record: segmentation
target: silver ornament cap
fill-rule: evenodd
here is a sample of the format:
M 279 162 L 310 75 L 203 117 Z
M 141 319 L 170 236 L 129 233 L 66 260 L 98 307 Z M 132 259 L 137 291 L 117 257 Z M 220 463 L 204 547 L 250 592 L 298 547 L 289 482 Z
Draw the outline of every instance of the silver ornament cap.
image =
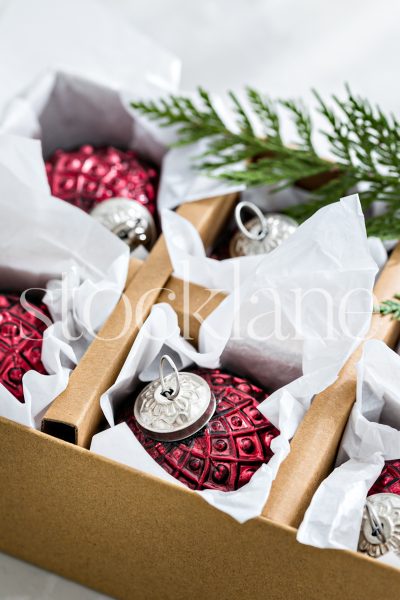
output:
M 229 252 L 231 257 L 255 255 L 269 253 L 277 247 L 297 229 L 298 223 L 293 219 L 283 214 L 277 213 L 269 213 L 265 215 L 262 212 L 254 203 L 243 201 L 236 206 L 235 213 L 235 219 L 239 230 L 233 237 L 229 246 Z M 242 221 L 242 211 L 245 209 L 254 213 L 255 217 L 245 223 Z
M 160 360 L 160 377 L 147 385 L 140 393 L 136 399 L 134 407 L 134 416 L 139 426 L 148 436 L 161 441 L 178 441 L 186 438 L 197 432 L 205 426 L 214 414 L 216 406 L 216 399 L 208 384 L 203 378 L 196 374 L 188 372 L 179 372 L 170 356 L 164 354 Z M 168 362 L 174 371 L 165 377 L 163 371 L 164 362 Z
M 146 207 L 132 199 L 124 198 L 113 198 L 100 203 L 89 213 L 104 226 L 116 235 L 128 245 L 132 251 L 140 245 L 150 249 L 156 240 L 157 233 L 153 217 Z
M 368 497 L 364 510 L 358 546 L 358 550 L 365 553 L 371 557 L 378 558 L 391 550 L 400 556 L 400 495 L 389 493 L 380 493 Z

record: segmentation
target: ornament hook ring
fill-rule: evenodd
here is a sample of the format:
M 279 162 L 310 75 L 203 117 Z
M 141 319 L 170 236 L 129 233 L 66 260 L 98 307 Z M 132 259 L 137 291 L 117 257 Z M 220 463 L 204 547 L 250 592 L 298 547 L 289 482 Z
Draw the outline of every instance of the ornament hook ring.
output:
M 382 527 L 380 521 L 379 517 L 372 503 L 367 499 L 366 504 L 366 509 L 372 532 L 372 535 L 376 535 L 377 539 L 382 543 L 386 543 L 387 539 Z
M 162 393 L 168 400 L 172 401 L 179 395 L 180 391 L 179 373 L 175 364 L 171 357 L 166 354 L 161 357 L 159 365 L 159 379 L 161 383 Z M 164 377 L 164 371 L 163 366 L 165 361 L 169 363 L 174 372 L 176 385 L 174 390 L 171 390 L 166 384 Z
M 237 225 L 243 234 L 248 238 L 252 240 L 258 241 L 262 241 L 266 237 L 268 233 L 268 228 L 265 216 L 262 212 L 254 203 L 247 201 L 242 201 L 237 204 L 235 211 L 235 218 Z M 247 229 L 242 219 L 242 212 L 245 208 L 249 211 L 253 212 L 255 216 L 259 219 L 260 223 L 260 231 L 257 233 L 253 233 Z

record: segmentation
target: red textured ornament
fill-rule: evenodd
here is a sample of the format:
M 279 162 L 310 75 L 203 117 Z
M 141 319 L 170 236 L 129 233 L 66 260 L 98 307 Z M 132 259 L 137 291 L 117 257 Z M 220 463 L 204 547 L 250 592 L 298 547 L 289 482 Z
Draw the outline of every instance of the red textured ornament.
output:
M 24 374 L 31 369 L 41 373 L 46 374 L 41 358 L 43 335 L 47 325 L 32 313 L 28 312 L 21 306 L 19 296 L 12 294 L 0 294 L 0 381 L 20 402 L 24 402 L 22 379 Z M 42 304 L 35 304 L 33 308 L 49 318 L 47 308 Z
M 379 477 L 369 491 L 367 496 L 380 493 L 390 493 L 400 495 L 400 459 L 386 461 L 383 469 Z
M 156 210 L 156 199 L 159 175 L 157 169 L 142 159 L 132 150 L 122 151 L 113 147 L 94 148 L 89 145 L 85 145 L 77 150 L 71 151 L 57 150 L 46 163 L 46 168 L 52 195 L 64 200 L 80 208 L 89 213 L 96 205 L 112 198 L 129 198 L 145 206 L 153 216 Z
M 267 463 L 273 454 L 270 448 L 272 440 L 280 433 L 257 409 L 258 404 L 268 396 L 264 391 L 247 380 L 219 370 L 196 369 L 191 371 L 205 379 L 215 396 L 217 405 L 214 415 L 205 427 L 198 433 L 179 442 L 162 442 L 154 440 L 143 433 L 136 422 L 131 406 L 129 415 L 121 420 L 126 422 L 151 457 L 169 473 L 190 488 L 196 490 L 211 489 L 230 491 L 238 489 L 247 483 L 255 472 L 263 463 Z

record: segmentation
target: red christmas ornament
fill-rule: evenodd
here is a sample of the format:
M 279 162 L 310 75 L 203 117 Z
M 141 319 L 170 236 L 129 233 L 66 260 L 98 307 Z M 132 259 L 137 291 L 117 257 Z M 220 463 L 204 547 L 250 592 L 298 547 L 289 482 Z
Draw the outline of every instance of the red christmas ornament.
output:
M 0 294 L 0 381 L 20 402 L 24 402 L 22 378 L 27 371 L 34 370 L 40 373 L 46 374 L 41 358 L 43 335 L 47 325 L 35 315 L 27 311 L 21 306 L 19 296 L 12 294 Z M 35 304 L 34 309 L 43 315 L 49 317 L 48 311 L 44 304 Z
M 90 213 L 96 205 L 112 198 L 128 198 L 134 200 L 147 208 L 151 215 L 155 215 L 158 180 L 159 175 L 155 167 L 144 161 L 132 150 L 122 151 L 113 147 L 104 147 L 96 149 L 89 145 L 85 145 L 77 150 L 71 151 L 57 150 L 46 163 L 46 168 L 52 195 L 62 199 Z
M 280 433 L 257 409 L 258 404 L 268 396 L 264 391 L 247 380 L 219 370 L 198 369 L 190 371 L 206 380 L 216 399 L 216 410 L 211 419 L 203 429 L 190 437 L 178 442 L 165 442 L 157 441 L 142 432 L 136 421 L 131 406 L 129 415 L 119 421 L 125 421 L 151 457 L 169 473 L 190 488 L 195 490 L 212 489 L 230 491 L 238 489 L 247 483 L 255 472 L 263 463 L 267 463 L 272 455 L 270 443 Z
M 400 495 L 400 459 L 386 461 L 383 469 L 379 477 L 369 491 L 368 496 L 380 493 L 390 493 Z

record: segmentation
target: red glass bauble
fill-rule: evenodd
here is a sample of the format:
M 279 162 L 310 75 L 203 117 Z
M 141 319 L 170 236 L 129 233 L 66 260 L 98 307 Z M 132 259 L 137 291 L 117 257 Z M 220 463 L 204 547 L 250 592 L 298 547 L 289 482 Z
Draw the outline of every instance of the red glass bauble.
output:
M 47 326 L 42 320 L 21 306 L 19 296 L 12 294 L 0 294 L 0 381 L 20 402 L 24 402 L 22 380 L 23 376 L 27 371 L 32 370 L 45 374 L 45 370 L 41 360 L 43 334 Z M 49 318 L 46 306 L 42 304 L 34 304 L 29 301 L 36 311 Z
M 80 208 L 89 213 L 99 203 L 112 198 L 127 198 L 137 201 L 148 209 L 151 214 L 155 215 L 156 205 L 156 198 L 159 174 L 154 166 L 139 158 L 138 154 L 132 150 L 122 151 L 113 147 L 107 147 L 95 148 L 89 145 L 84 145 L 77 150 L 71 151 L 57 150 L 46 163 L 46 168 L 52 195 L 62 199 Z
M 391 493 L 400 495 L 400 459 L 386 461 L 383 469 L 379 477 L 369 491 L 367 496 L 380 493 Z
M 196 369 L 192 371 L 205 379 L 215 396 L 217 404 L 216 411 L 207 425 L 197 434 L 178 442 L 159 442 L 144 434 L 137 424 L 131 406 L 129 415 L 121 420 L 125 420 L 137 438 L 152 458 L 170 474 L 193 490 L 215 489 L 225 491 L 232 491 L 238 489 L 247 483 L 256 470 L 264 463 L 268 462 L 272 455 L 270 444 L 279 432 L 259 411 L 257 407 L 260 402 L 266 399 L 267 395 L 264 391 L 247 380 L 219 370 Z

